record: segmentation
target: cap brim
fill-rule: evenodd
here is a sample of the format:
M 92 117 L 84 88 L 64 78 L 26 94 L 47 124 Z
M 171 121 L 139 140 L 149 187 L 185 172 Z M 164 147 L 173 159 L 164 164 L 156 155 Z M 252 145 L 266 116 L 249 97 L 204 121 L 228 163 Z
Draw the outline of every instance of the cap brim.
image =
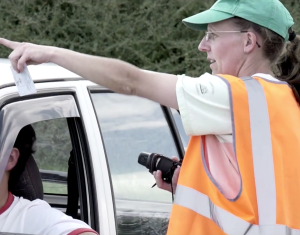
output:
M 218 22 L 224 20 L 234 17 L 234 15 L 220 11 L 210 9 L 205 11 L 189 17 L 185 19 L 183 19 L 183 23 L 188 27 L 195 30 L 207 30 L 207 24 L 212 23 Z

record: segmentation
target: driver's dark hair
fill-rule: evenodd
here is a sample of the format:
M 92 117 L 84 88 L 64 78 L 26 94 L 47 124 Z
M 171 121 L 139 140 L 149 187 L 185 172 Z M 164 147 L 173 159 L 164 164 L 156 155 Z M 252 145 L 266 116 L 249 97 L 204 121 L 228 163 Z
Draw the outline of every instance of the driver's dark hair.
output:
M 27 125 L 22 128 L 19 133 L 17 137 L 13 147 L 18 149 L 20 153 L 20 155 L 17 163 L 15 167 L 10 171 L 9 184 L 8 183 L 10 192 L 13 189 L 9 187 L 14 187 L 18 181 L 25 168 L 26 163 L 29 157 L 35 152 L 33 148 L 34 143 L 36 140 L 36 135 L 34 130 L 32 126 L 31 125 Z

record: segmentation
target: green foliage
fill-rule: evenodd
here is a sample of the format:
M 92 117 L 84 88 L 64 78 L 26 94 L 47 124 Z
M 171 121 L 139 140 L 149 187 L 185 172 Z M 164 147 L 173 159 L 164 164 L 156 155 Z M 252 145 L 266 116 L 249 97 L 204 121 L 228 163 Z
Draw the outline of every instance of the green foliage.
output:
M 189 74 L 197 76 L 206 69 L 205 57 L 200 54 L 197 49 L 198 44 L 203 34 L 188 29 L 181 23 L 182 19 L 211 5 L 214 1 L 209 1 L 205 4 L 195 0 L 184 1 L 180 0 L 166 0 L 162 1 L 144 0 L 114 0 L 110 1 L 104 0 L 88 0 L 82 1 L 60 0 L 34 0 L 30 1 L 20 0 L 0 1 L 0 14 L 1 36 L 9 39 L 63 47 L 85 53 L 122 59 L 145 69 L 181 74 L 190 70 Z M 8 57 L 10 50 L 0 47 L 0 57 Z
M 85 53 L 121 59 L 146 69 L 177 74 L 185 73 L 192 76 L 198 76 L 209 69 L 205 54 L 198 51 L 197 46 L 203 36 L 203 32 L 196 32 L 185 27 L 181 21 L 186 17 L 208 8 L 213 4 L 214 0 L 201 1 L 197 0 L 88 0 L 81 1 L 76 0 L 2 0 L 0 4 L 0 14 L 1 36 L 9 39 L 62 47 Z M 299 21 L 300 3 L 296 0 L 283 0 L 284 5 L 290 10 L 295 20 L 296 25 L 295 30 L 299 32 Z M 11 51 L 0 46 L 0 57 L 7 57 Z
M 56 119 L 34 123 L 32 125 L 36 133 L 37 140 L 35 144 L 36 146 L 36 151 L 34 155 L 37 164 L 40 169 L 67 172 L 68 168 L 68 162 L 72 148 L 67 121 L 64 117 L 63 119 Z
M 44 194 L 61 194 L 66 195 L 68 194 L 67 185 L 68 184 L 53 183 L 47 182 L 43 182 L 43 190 Z

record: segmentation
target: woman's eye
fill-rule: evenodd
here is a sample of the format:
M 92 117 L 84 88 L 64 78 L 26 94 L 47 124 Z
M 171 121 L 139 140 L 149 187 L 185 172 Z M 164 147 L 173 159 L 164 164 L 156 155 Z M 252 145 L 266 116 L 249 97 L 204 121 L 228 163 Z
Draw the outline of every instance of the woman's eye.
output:
M 206 41 L 213 41 L 217 36 L 215 33 L 211 32 L 207 32 L 206 35 Z

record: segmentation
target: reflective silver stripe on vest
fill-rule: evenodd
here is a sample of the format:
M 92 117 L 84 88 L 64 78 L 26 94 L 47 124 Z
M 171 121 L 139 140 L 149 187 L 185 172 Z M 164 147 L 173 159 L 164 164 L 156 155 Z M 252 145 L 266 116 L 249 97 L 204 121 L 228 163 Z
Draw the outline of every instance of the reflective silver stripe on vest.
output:
M 193 189 L 180 185 L 177 186 L 174 203 L 194 211 L 199 214 L 212 220 L 227 234 L 233 235 L 237 234 L 258 235 L 300 235 L 300 230 L 295 229 L 291 229 L 284 225 L 276 225 L 276 191 L 274 171 L 272 148 L 268 109 L 266 98 L 262 87 L 259 82 L 251 77 L 246 77 L 241 79 L 243 80 L 247 90 L 248 96 L 250 120 L 252 147 L 253 161 L 256 191 L 258 207 L 259 221 L 259 225 L 254 225 L 240 218 L 213 204 L 209 197 Z
M 197 191 L 191 188 L 177 184 L 176 192 L 174 204 L 176 204 L 189 209 L 201 215 L 214 221 L 226 234 L 231 235 L 291 235 L 300 235 L 300 230 L 295 229 L 291 229 L 284 225 L 254 225 L 240 218 L 217 206 L 210 200 L 208 196 Z
M 274 171 L 271 137 L 268 108 L 266 99 L 263 88 L 258 81 L 251 77 L 241 78 L 244 82 L 247 90 L 249 107 L 250 121 L 251 133 L 252 149 L 254 170 L 256 191 L 259 217 L 259 225 L 265 225 L 276 224 L 276 191 Z

